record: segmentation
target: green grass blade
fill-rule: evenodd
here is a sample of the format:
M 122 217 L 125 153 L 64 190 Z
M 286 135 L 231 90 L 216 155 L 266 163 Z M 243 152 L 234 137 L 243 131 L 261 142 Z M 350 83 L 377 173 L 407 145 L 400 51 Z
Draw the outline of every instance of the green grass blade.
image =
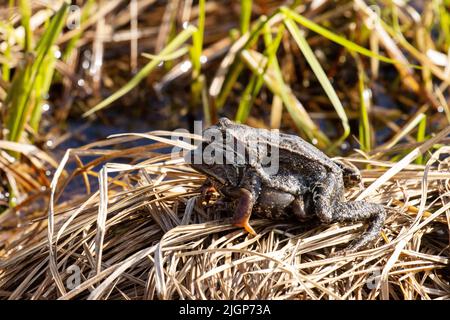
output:
M 242 34 L 246 33 L 249 29 L 251 19 L 252 9 L 252 0 L 241 0 L 241 7 L 240 24 L 240 28 L 241 34 Z
M 271 20 L 276 18 L 276 15 L 274 15 L 268 19 L 265 16 L 261 16 L 253 25 L 250 31 L 242 36 L 238 41 L 245 39 L 245 41 L 242 45 L 237 52 L 233 61 L 226 75 L 220 91 L 215 99 L 215 108 L 221 109 L 225 103 L 226 100 L 238 78 L 244 67 L 242 62 L 240 59 L 236 59 L 241 51 L 251 47 L 257 42 L 265 25 L 269 23 Z
M 253 73 L 242 95 L 236 115 L 235 120 L 241 123 L 245 123 L 250 113 L 250 110 L 254 102 L 264 83 L 263 75 L 258 75 Z M 264 33 L 263 35 L 266 48 L 264 55 L 268 57 L 268 60 L 266 66 L 271 66 L 276 59 L 276 53 L 280 45 L 284 30 L 284 26 L 280 26 L 275 41 L 272 37 L 270 27 L 266 24 L 263 29 Z
M 193 75 L 194 79 L 200 75 L 201 67 L 201 58 L 203 47 L 203 42 L 205 22 L 205 0 L 200 0 L 198 6 L 199 14 L 197 30 L 193 33 L 192 37 L 193 45 L 192 43 L 191 54 Z
M 272 66 L 266 68 L 267 58 L 258 52 L 247 50 L 243 50 L 241 53 L 241 58 L 254 73 L 263 77 L 265 85 L 271 90 L 273 94 L 280 97 L 298 128 L 307 135 L 309 139 L 315 143 L 318 147 L 323 148 L 329 146 L 329 140 L 320 130 L 311 119 L 306 111 L 288 86 L 284 83 L 280 69 L 276 61 L 273 62 Z
M 420 121 L 418 126 L 417 137 L 417 142 L 422 142 L 424 141 L 426 137 L 427 119 L 426 115 L 424 115 L 422 119 Z M 421 155 L 416 159 L 416 163 L 419 164 L 424 164 L 424 160 L 423 155 Z
M 27 62 L 24 69 L 20 70 L 13 81 L 12 86 L 7 98 L 8 112 L 7 116 L 8 126 L 8 139 L 12 141 L 20 141 L 25 124 L 29 119 L 31 113 L 34 107 L 33 102 L 35 92 L 40 89 L 36 87 L 36 77 L 44 66 L 43 63 L 48 54 L 53 54 L 51 48 L 60 34 L 62 30 L 67 12 L 68 4 L 64 2 L 62 6 L 52 18 L 50 23 L 39 42 L 36 48 L 35 59 L 29 52 Z
M 57 38 L 60 34 L 65 23 L 65 19 L 67 14 L 68 5 L 65 1 L 62 6 L 58 11 L 52 18 L 45 32 L 39 41 L 36 47 L 36 56 L 42 59 L 46 52 L 48 52 L 51 47 L 55 42 Z
M 362 64 L 360 62 L 357 58 L 358 72 L 358 84 L 360 103 L 360 111 L 359 134 L 359 139 L 361 146 L 361 150 L 367 152 L 371 150 L 371 140 L 372 142 L 371 128 L 369 120 L 369 116 L 368 112 L 370 107 L 366 98 L 364 81 L 365 79 L 365 75 Z
M 235 117 L 235 121 L 239 123 L 245 123 L 250 113 L 250 110 L 254 100 L 254 93 L 258 91 L 261 87 L 258 82 L 261 82 L 258 80 L 263 78 L 259 75 L 253 73 L 248 84 L 244 90 L 240 98 L 239 102 L 239 106 Z
M 284 7 L 279 10 L 284 13 L 287 17 L 300 24 L 306 28 L 336 43 L 341 45 L 347 49 L 351 51 L 357 52 L 368 57 L 375 58 L 387 63 L 396 64 L 401 62 L 391 59 L 381 55 L 376 54 L 369 50 L 353 42 L 348 40 L 343 37 L 338 35 L 323 27 L 296 13 L 288 8 Z
M 49 91 L 52 81 L 55 69 L 56 59 L 57 61 L 55 54 L 57 50 L 57 46 L 53 46 L 47 55 L 44 61 L 43 66 L 40 70 L 36 80 L 35 92 L 34 95 L 34 106 L 31 115 L 30 122 L 30 126 L 35 130 L 33 131 L 38 132 L 39 126 L 40 121 L 42 113 L 42 104 L 43 98 Z
M 450 10 L 448 9 L 450 6 L 450 2 L 448 1 L 439 1 L 438 6 L 439 17 L 441 30 L 442 30 L 442 34 L 440 36 L 442 41 L 444 42 L 446 51 L 450 48 Z
M 190 51 L 190 54 L 192 66 L 192 73 L 191 94 L 191 107 L 194 108 L 199 104 L 201 98 L 203 82 L 199 80 L 201 72 L 201 60 L 203 48 L 203 42 L 205 22 L 205 0 L 200 0 L 198 7 L 199 13 L 198 24 L 197 29 L 192 36 L 193 44 Z
M 31 52 L 32 50 L 32 33 L 30 24 L 31 10 L 31 1 L 27 0 L 19 0 L 19 8 L 21 16 L 21 23 L 24 29 L 25 33 L 25 39 L 24 43 L 25 51 L 27 52 Z
M 336 147 L 342 143 L 350 133 L 350 129 L 345 111 L 338 97 L 327 76 L 324 71 L 320 65 L 313 52 L 306 40 L 302 35 L 298 27 L 290 18 L 285 18 L 284 23 L 292 35 L 294 39 L 317 78 L 330 100 L 338 115 L 340 119 L 343 126 L 344 131 L 343 135 L 339 138 L 337 142 L 333 144 L 332 148 Z
M 11 87 L 6 98 L 5 105 L 8 107 L 7 112 L 7 120 L 8 136 L 7 134 L 8 140 L 14 141 L 18 141 L 17 137 L 19 128 L 21 126 L 22 116 L 24 112 L 25 102 L 26 98 L 24 90 L 26 87 L 26 81 L 31 75 L 31 68 L 30 66 L 33 62 L 29 56 L 23 69 L 18 71 L 14 77 L 12 82 Z

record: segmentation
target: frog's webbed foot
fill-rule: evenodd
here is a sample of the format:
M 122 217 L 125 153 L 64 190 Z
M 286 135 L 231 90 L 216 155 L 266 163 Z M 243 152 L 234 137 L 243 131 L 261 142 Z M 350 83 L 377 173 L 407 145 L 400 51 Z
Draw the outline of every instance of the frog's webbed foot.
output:
M 386 216 L 386 212 L 383 206 L 378 204 L 361 201 L 357 201 L 353 202 L 337 202 L 334 209 L 335 215 L 334 219 L 338 222 L 346 222 L 369 221 L 369 225 L 366 231 L 356 240 L 351 243 L 345 250 L 347 253 L 356 251 L 360 248 L 365 246 L 370 242 L 378 237 L 382 229 Z

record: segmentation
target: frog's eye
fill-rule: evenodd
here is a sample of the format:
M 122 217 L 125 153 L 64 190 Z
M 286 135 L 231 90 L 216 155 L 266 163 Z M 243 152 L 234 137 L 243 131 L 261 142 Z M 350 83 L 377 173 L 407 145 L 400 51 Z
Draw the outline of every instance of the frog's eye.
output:
M 223 118 L 220 118 L 218 123 L 222 128 L 226 128 L 231 125 L 233 124 L 233 122 L 227 118 L 225 117 L 221 117 Z

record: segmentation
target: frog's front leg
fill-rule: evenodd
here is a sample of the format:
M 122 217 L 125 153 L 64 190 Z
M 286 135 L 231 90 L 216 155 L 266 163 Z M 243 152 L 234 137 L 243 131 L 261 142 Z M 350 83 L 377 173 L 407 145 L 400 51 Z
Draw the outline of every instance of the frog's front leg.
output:
M 256 234 L 255 230 L 250 226 L 249 221 L 252 211 L 254 205 L 256 201 L 255 198 L 251 192 L 244 188 L 241 188 L 238 190 L 239 194 L 239 198 L 235 213 L 233 219 L 233 223 L 235 226 L 242 227 L 249 233 L 253 235 L 257 235 Z
M 376 238 L 379 234 L 382 228 L 385 218 L 386 212 L 382 205 L 361 201 L 347 202 L 343 202 L 343 183 L 335 175 L 330 175 L 321 182 L 316 184 L 313 191 L 313 201 L 312 205 L 315 213 L 323 223 L 346 222 L 369 221 L 369 226 L 365 233 L 357 240 L 348 247 L 346 251 L 355 251 L 359 248 L 365 245 Z
M 223 190 L 226 195 L 230 197 L 237 198 L 237 204 L 234 215 L 233 219 L 233 223 L 235 226 L 242 227 L 248 232 L 253 235 L 257 234 L 254 229 L 250 226 L 249 221 L 253 208 L 259 196 L 261 189 L 261 183 L 259 179 L 255 176 L 244 180 L 241 186 L 237 188 L 227 188 Z

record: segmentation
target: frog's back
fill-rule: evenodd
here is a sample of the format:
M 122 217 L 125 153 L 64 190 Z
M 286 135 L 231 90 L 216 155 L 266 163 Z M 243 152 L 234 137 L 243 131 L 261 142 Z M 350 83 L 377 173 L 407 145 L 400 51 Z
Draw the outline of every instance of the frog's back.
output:
M 338 166 L 325 154 L 317 148 L 296 135 L 281 133 L 277 131 L 250 127 L 249 126 L 235 123 L 225 118 L 222 118 L 219 125 L 233 135 L 237 140 L 246 143 L 249 149 L 252 149 L 256 146 L 262 146 L 265 144 L 274 148 L 278 148 L 280 163 L 284 162 L 304 164 L 313 164 L 323 166 L 326 170 L 336 172 L 340 170 Z
M 281 133 L 274 131 L 270 131 L 266 129 L 262 129 L 250 128 L 256 131 L 249 134 L 248 131 L 240 130 L 239 135 L 241 137 L 251 146 L 267 143 L 267 145 L 278 149 L 278 155 L 281 163 L 286 162 L 291 164 L 295 163 L 306 164 L 306 163 L 320 165 L 326 168 L 326 170 L 335 172 L 340 170 L 338 166 L 324 153 L 314 146 L 296 135 Z
M 320 150 L 311 144 L 307 142 L 301 138 L 295 135 L 280 133 L 279 144 L 280 152 L 288 152 L 304 159 L 321 165 L 325 167 L 329 170 L 334 171 L 339 170 L 338 166 L 324 153 Z

